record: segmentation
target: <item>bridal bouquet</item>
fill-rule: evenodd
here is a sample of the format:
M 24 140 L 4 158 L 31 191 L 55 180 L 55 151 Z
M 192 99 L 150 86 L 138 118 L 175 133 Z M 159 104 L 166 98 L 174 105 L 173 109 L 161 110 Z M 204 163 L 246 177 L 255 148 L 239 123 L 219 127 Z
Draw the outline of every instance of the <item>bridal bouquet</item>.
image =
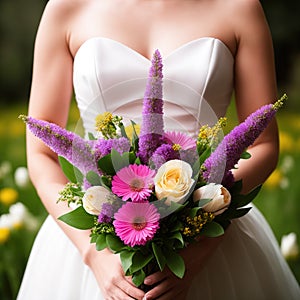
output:
M 59 155 L 59 161 L 65 174 L 70 181 L 61 192 L 59 201 L 65 201 L 73 208 L 70 212 L 58 218 L 73 227 L 91 230 L 91 243 L 95 243 L 97 251 L 108 247 L 112 252 L 119 254 L 125 274 L 132 275 L 132 280 L 139 287 L 149 273 L 168 267 L 176 276 L 183 278 L 185 271 L 185 265 L 179 251 L 202 236 L 216 237 L 223 234 L 231 219 L 237 218 L 246 214 L 251 208 L 245 206 L 253 200 L 259 191 L 259 186 L 247 195 L 241 195 L 242 181 L 235 182 L 232 171 L 240 158 L 246 159 L 251 156 L 245 151 L 256 139 L 272 119 L 286 97 L 284 96 L 274 104 L 264 106 L 252 114 L 222 139 L 218 138 L 226 121 L 222 118 L 213 127 L 205 126 L 200 128 L 198 137 L 194 139 L 181 132 L 164 131 L 162 83 L 162 58 L 157 50 L 153 57 L 143 101 L 142 122 L 139 133 L 134 122 L 127 128 L 123 125 L 122 118 L 107 112 L 97 117 L 95 126 L 99 136 L 90 135 L 87 140 L 54 124 L 27 116 L 21 116 L 31 131 L 55 152 Z

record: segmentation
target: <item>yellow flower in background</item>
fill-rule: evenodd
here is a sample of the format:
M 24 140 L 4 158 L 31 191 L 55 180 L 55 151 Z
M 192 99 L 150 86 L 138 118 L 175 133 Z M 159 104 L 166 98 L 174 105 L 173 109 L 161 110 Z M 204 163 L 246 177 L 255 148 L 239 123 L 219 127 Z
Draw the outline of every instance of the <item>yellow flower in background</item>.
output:
M 8 206 L 16 202 L 16 201 L 18 197 L 18 193 L 15 189 L 7 187 L 6 188 L 2 188 L 0 191 L 0 202 Z
M 279 187 L 281 182 L 283 178 L 283 175 L 281 171 L 277 169 L 274 170 L 274 171 L 269 177 L 264 184 L 264 186 L 271 189 L 274 188 Z
M 4 244 L 8 239 L 10 235 L 10 232 L 9 228 L 0 228 L 0 244 Z
M 283 152 L 292 152 L 294 150 L 295 146 L 294 141 L 292 136 L 286 132 L 282 131 L 281 130 L 279 134 L 280 142 L 280 151 Z

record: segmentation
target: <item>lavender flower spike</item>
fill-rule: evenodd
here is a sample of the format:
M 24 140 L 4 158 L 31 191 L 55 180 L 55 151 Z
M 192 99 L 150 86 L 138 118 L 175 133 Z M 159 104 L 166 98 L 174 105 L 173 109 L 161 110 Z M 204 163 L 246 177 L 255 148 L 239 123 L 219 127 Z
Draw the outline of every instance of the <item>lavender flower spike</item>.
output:
M 230 133 L 226 135 L 222 141 L 211 155 L 205 161 L 203 165 L 203 178 L 207 183 L 212 182 L 216 183 L 232 181 L 232 178 L 225 178 L 232 175 L 231 171 L 240 158 L 242 153 L 254 142 L 267 126 L 273 118 L 278 110 L 283 104 L 287 97 L 285 94 L 278 101 L 273 104 L 265 105 L 250 115 L 249 115 L 247 119 L 234 128 Z
M 93 171 L 97 172 L 97 165 L 94 157 L 93 150 L 93 141 L 87 141 L 83 139 L 79 136 L 74 133 L 62 128 L 56 124 L 41 120 L 36 119 L 32 117 L 28 116 L 21 115 L 19 118 L 23 120 L 27 125 L 29 129 L 34 135 L 40 139 L 53 151 L 57 154 L 67 159 L 71 163 L 75 166 L 85 175 L 88 171 Z
M 138 155 L 143 163 L 147 163 L 154 152 L 161 144 L 164 131 L 163 114 L 162 86 L 162 80 L 163 76 L 162 71 L 162 59 L 159 51 L 157 49 L 153 56 L 150 69 L 143 101 L 142 121 L 141 130 L 139 141 L 139 151 Z

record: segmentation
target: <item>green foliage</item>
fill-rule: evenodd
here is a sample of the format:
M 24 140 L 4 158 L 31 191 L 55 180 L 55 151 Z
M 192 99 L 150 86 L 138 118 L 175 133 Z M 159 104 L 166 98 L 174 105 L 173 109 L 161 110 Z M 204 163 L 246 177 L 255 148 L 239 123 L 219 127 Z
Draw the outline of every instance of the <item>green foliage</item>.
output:
M 68 161 L 63 157 L 59 156 L 58 158 L 62 169 L 65 175 L 69 180 L 70 182 L 75 183 L 79 183 L 79 184 L 83 182 L 83 175 L 80 171 L 79 169 L 74 166 Z
M 87 213 L 82 206 L 79 206 L 79 207 L 72 211 L 59 217 L 58 219 L 75 228 L 84 230 L 89 229 L 91 229 L 94 225 L 94 223 L 95 217 Z

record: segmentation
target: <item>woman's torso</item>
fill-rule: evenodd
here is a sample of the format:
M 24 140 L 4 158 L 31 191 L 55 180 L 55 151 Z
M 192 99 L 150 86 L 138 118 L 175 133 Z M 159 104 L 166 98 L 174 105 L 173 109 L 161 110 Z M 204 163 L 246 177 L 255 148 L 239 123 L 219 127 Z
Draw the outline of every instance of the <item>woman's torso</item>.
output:
M 168 55 L 175 49 L 189 42 L 202 37 L 213 37 L 222 41 L 230 50 L 234 56 L 237 49 L 238 35 L 235 24 L 237 5 L 235 0 L 162 0 L 137 0 L 133 1 L 115 0 L 103 0 L 81 1 L 81 0 L 71 6 L 67 28 L 69 47 L 73 57 L 84 42 L 93 37 L 105 37 L 118 41 L 134 50 L 147 58 L 150 58 L 155 49 L 159 48 L 163 55 Z

